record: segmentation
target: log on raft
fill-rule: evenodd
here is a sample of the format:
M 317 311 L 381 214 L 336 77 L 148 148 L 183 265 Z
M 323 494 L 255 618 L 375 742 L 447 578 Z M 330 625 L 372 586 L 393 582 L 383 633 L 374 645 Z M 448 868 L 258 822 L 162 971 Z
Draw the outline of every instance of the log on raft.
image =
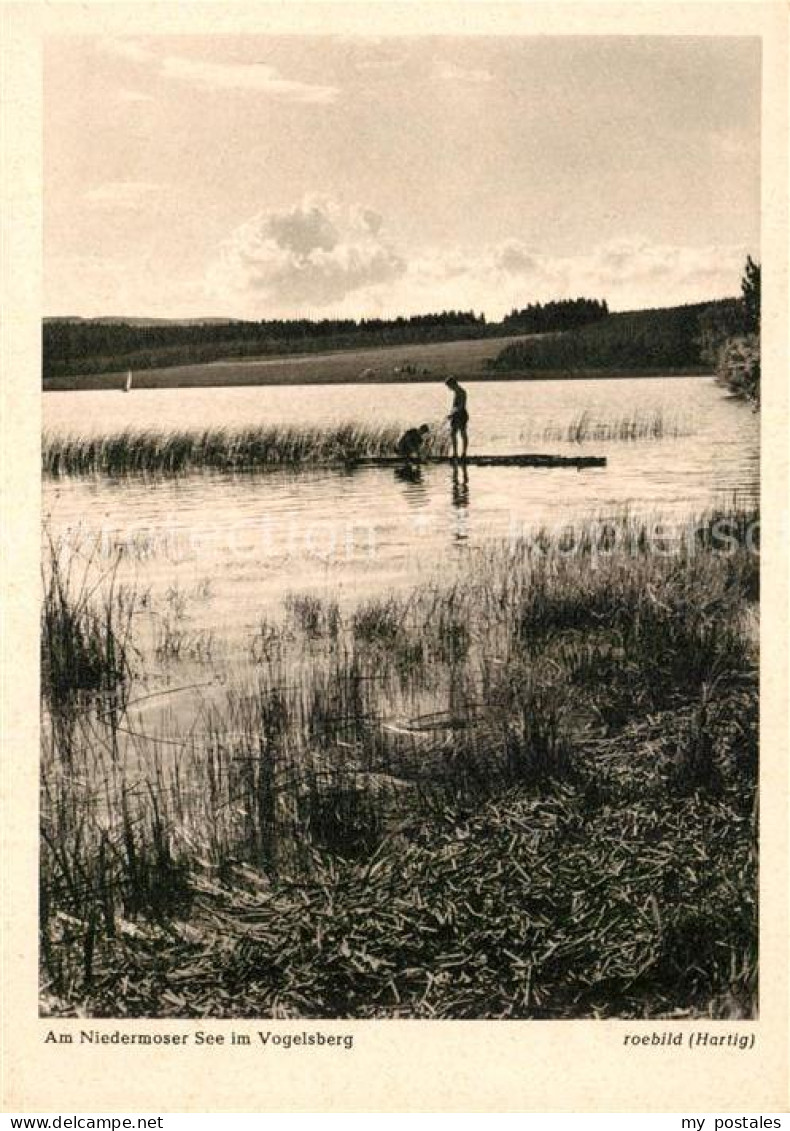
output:
M 455 459 L 451 456 L 425 456 L 412 461 L 400 456 L 372 456 L 349 460 L 348 467 L 377 467 L 420 466 L 438 464 L 456 464 L 460 466 L 548 468 L 561 468 L 566 467 L 579 469 L 591 467 L 605 467 L 607 462 L 606 457 L 588 456 L 565 456 L 531 453 L 517 453 L 509 455 L 470 455 L 463 459 Z

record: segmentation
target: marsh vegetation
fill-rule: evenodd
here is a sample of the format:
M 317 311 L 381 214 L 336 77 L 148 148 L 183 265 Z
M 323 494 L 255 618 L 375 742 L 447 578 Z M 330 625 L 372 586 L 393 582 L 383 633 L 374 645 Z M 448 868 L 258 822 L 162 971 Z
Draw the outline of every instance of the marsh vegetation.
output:
M 348 466 L 372 457 L 392 456 L 405 425 L 362 426 L 351 422 L 325 426 L 287 426 L 275 424 L 243 428 L 218 428 L 201 430 L 126 430 L 92 436 L 44 434 L 42 446 L 42 469 L 47 476 L 90 475 L 117 477 L 128 475 L 175 475 L 205 470 L 221 472 Z M 523 429 L 519 435 L 523 441 L 541 440 L 553 443 L 624 442 L 678 438 L 692 434 L 691 422 L 680 415 L 668 416 L 662 411 L 638 412 L 611 418 L 597 418 L 588 410 L 583 410 L 564 423 L 548 422 L 538 429 Z M 424 436 L 423 454 L 427 456 L 447 455 L 450 449 L 448 431 L 438 424 Z
M 224 688 L 187 726 L 143 732 L 130 722 L 137 688 L 132 664 L 118 668 L 104 628 L 94 648 L 101 674 L 47 700 L 42 751 L 41 957 L 46 1011 L 97 1015 L 434 1017 L 753 1016 L 756 997 L 756 875 L 757 685 L 752 625 L 759 578 L 757 513 L 734 509 L 704 515 L 669 546 L 645 522 L 629 518 L 488 546 L 457 576 L 341 606 L 334 599 L 295 591 L 275 610 L 263 607 L 244 670 L 226 670 Z M 133 657 L 128 594 L 110 583 L 88 590 L 60 585 L 58 625 L 109 626 Z M 48 628 L 48 597 L 41 630 L 43 671 L 59 671 L 60 633 Z
M 570 421 L 562 424 L 550 423 L 544 426 L 540 435 L 543 440 L 576 443 L 598 442 L 603 443 L 675 439 L 692 435 L 694 430 L 690 420 L 679 413 L 670 417 L 660 410 L 649 412 L 638 412 L 599 420 L 587 409 L 572 417 Z M 531 438 L 528 433 L 524 433 L 524 439 Z
M 196 470 L 237 471 L 256 469 L 344 465 L 367 457 L 393 454 L 403 429 L 392 425 L 375 426 L 341 423 L 333 426 L 267 425 L 239 429 L 217 428 L 201 430 L 130 430 L 93 436 L 44 435 L 42 446 L 42 468 L 46 475 L 91 475 L 120 476 L 132 474 L 178 474 Z M 436 432 L 426 438 L 425 452 L 445 455 L 449 444 L 445 434 Z

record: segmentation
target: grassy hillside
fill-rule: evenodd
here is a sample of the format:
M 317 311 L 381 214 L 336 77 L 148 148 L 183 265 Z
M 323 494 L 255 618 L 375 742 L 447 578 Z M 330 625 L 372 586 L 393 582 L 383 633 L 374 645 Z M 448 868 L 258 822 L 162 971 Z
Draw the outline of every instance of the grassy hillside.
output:
M 562 330 L 604 317 L 608 309 L 605 302 L 579 298 L 529 306 L 512 312 L 500 323 L 488 324 L 484 315 L 470 311 L 450 310 L 390 318 L 263 319 L 259 321 L 213 318 L 179 320 L 106 317 L 84 319 L 79 317 L 45 318 L 43 326 L 43 376 L 49 378 L 180 366 L 226 359 L 315 353 L 330 350 L 367 348 L 479 339 Z
M 127 369 L 133 370 L 135 388 L 422 381 L 444 380 L 451 373 L 463 379 L 517 379 L 535 374 L 549 379 L 573 376 L 630 376 L 653 373 L 712 372 L 713 362 L 705 341 L 710 317 L 726 319 L 738 305 L 735 299 L 688 306 L 612 314 L 585 326 L 561 332 L 505 334 L 503 324 L 387 326 L 377 331 L 336 332 L 294 340 L 233 337 L 241 323 L 205 324 L 198 328 L 205 338 L 185 345 L 177 336 L 197 329 L 189 326 L 137 326 L 94 321 L 86 325 L 60 320 L 44 324 L 44 390 L 122 388 Z M 145 333 L 162 335 L 156 349 L 132 349 Z
M 710 369 L 710 363 L 704 359 L 701 346 L 700 316 L 712 309 L 725 311 L 737 304 L 735 299 L 718 302 L 652 310 L 616 313 L 596 323 L 560 334 L 546 335 L 506 346 L 491 363 L 491 369 L 499 374 L 564 370 L 570 372 L 594 369 L 646 370 L 688 368 Z
M 175 366 L 139 371 L 134 368 L 134 388 L 149 388 L 212 386 L 312 384 L 364 382 L 441 381 L 452 373 L 465 380 L 489 376 L 488 364 L 505 345 L 518 343 L 523 337 L 510 337 L 342 350 L 305 355 L 221 360 L 210 363 Z M 102 389 L 123 388 L 126 373 L 104 372 L 89 375 L 44 378 L 44 390 Z
M 379 319 L 272 320 L 257 322 L 233 320 L 175 321 L 132 319 L 45 319 L 43 326 L 43 373 L 44 379 L 124 371 L 130 368 L 136 371 L 208 363 L 223 359 L 309 354 L 330 350 L 380 347 L 389 345 L 437 342 L 490 336 L 484 317 L 468 312 L 454 311 L 388 320 Z M 500 325 L 491 332 L 501 337 L 506 331 Z

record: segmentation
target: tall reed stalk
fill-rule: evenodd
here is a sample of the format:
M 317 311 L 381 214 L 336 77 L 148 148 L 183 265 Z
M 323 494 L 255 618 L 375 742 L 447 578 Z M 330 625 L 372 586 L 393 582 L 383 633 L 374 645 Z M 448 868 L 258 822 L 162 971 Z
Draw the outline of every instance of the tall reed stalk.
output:
M 96 566 L 96 550 L 80 562 L 66 543 L 56 544 L 49 538 L 42 578 L 44 591 L 41 612 L 40 650 L 42 692 L 49 701 L 56 703 L 81 692 L 111 692 L 122 686 L 130 677 L 133 648 L 130 637 L 135 605 L 134 594 L 117 583 L 117 561 L 97 578 L 93 576 Z
M 378 955 L 388 952 L 358 869 L 380 870 L 395 901 L 406 898 L 392 862 L 402 855 L 438 910 L 442 883 L 455 901 L 426 935 L 438 963 L 444 936 L 468 950 L 474 915 L 463 910 L 449 872 L 434 891 L 428 860 L 433 829 L 444 846 L 432 865 L 443 877 L 452 823 L 474 844 L 468 883 L 499 884 L 480 829 L 467 814 L 486 811 L 502 834 L 500 875 L 510 875 L 505 843 L 522 845 L 520 828 L 536 831 L 528 871 L 507 880 L 512 898 L 539 899 L 527 920 L 542 923 L 540 906 L 552 906 L 554 941 L 582 962 L 572 906 L 554 907 L 549 876 L 568 894 L 618 875 L 647 909 L 615 950 L 589 941 L 588 988 L 575 990 L 593 1009 L 596 979 L 617 968 L 618 994 L 651 972 L 644 991 L 663 1001 L 670 982 L 687 979 L 687 994 L 719 992 L 728 982 L 715 947 L 704 955 L 705 972 L 695 980 L 682 968 L 694 924 L 670 892 L 650 888 L 650 868 L 640 869 L 621 847 L 642 828 L 667 839 L 661 869 L 672 870 L 675 851 L 693 842 L 692 870 L 703 890 L 718 890 L 734 924 L 731 957 L 752 977 L 748 917 L 739 901 L 754 878 L 747 836 L 756 779 L 756 722 L 753 645 L 743 630 L 744 606 L 756 593 L 755 514 L 722 512 L 702 518 L 671 555 L 657 552 L 645 528 L 623 519 L 605 538 L 593 525 L 577 530 L 572 554 L 549 535 L 490 548 L 469 576 L 366 602 L 347 614 L 317 597 L 290 596 L 278 648 L 254 644 L 258 679 L 241 681 L 193 720 L 190 730 L 142 734 L 117 710 L 51 710 L 42 753 L 41 954 L 50 987 L 62 997 L 93 993 L 100 956 L 119 933 L 132 939 L 141 922 L 165 923 L 186 915 L 196 894 L 252 877 L 270 893 L 256 913 L 270 921 L 271 891 L 325 891 L 351 923 L 356 892 L 358 927 Z M 563 996 L 562 977 L 577 981 L 562 957 L 556 980 L 542 959 L 527 997 L 517 998 L 511 975 L 488 986 L 501 1015 L 525 1015 L 573 1013 L 575 1005 Z M 743 859 L 727 859 L 728 879 L 685 820 L 694 811 L 703 828 L 724 828 Z M 393 973 L 395 995 L 374 977 L 360 1010 L 397 1009 L 397 994 L 412 995 L 408 975 Z M 316 991 L 324 1009 L 356 1009 L 335 982 Z M 481 1015 L 482 989 L 465 1003 L 450 993 L 445 1016 Z M 404 948 L 417 920 L 406 910 L 393 928 Z M 613 880 L 611 906 L 591 907 L 590 916 L 621 916 Z M 246 950 L 243 978 L 255 982 Z M 281 894 L 281 913 L 291 922 L 288 898 Z M 534 930 L 515 916 L 513 932 Z M 266 641 L 279 630 L 266 621 Z
M 606 420 L 596 420 L 588 410 L 577 414 L 566 424 L 551 423 L 545 426 L 541 435 L 544 440 L 565 441 L 573 443 L 600 442 L 630 442 L 681 438 L 693 434 L 693 422 L 678 416 L 668 417 L 660 410 L 649 412 L 639 412 L 629 415 Z M 528 437 L 522 433 L 523 440 Z
M 240 428 L 215 428 L 191 431 L 128 430 L 96 436 L 56 435 L 45 433 L 42 445 L 42 467 L 46 475 L 97 475 L 120 476 L 131 474 L 170 475 L 205 469 L 223 472 L 349 464 L 366 457 L 394 454 L 402 428 L 395 425 L 372 426 L 350 423 L 322 426 L 272 424 Z M 429 435 L 424 443 L 426 453 L 439 454 L 447 449 L 447 437 L 437 432 Z

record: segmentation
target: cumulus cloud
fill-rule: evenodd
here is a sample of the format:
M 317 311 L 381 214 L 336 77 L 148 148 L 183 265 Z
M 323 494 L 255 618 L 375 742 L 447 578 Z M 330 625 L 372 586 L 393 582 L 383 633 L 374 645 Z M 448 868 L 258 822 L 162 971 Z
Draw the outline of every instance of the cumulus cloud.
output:
M 573 256 L 548 255 L 515 238 L 472 250 L 461 245 L 425 248 L 413 253 L 392 244 L 379 214 L 358 206 L 346 207 L 318 198 L 309 198 L 290 210 L 261 213 L 230 234 L 209 274 L 209 292 L 226 307 L 231 297 L 236 308 L 252 316 L 390 316 L 450 308 L 483 311 L 492 320 L 529 302 L 584 296 L 607 299 L 613 310 L 696 302 L 737 293 L 747 249 L 741 246 L 693 247 L 661 245 L 638 239 L 613 241 Z
M 618 240 L 598 248 L 579 263 L 580 277 L 591 285 L 597 285 L 598 293 L 616 295 L 616 306 L 690 302 L 737 293 L 747 249 L 741 246 L 710 246 L 696 247 L 652 244 L 645 240 Z
M 493 258 L 496 265 L 507 273 L 517 275 L 528 273 L 535 270 L 539 264 L 534 256 L 526 249 L 524 245 L 515 240 L 511 240 L 504 243 L 494 250 Z
M 356 298 L 369 300 L 381 314 L 445 308 L 475 309 L 494 319 L 525 303 L 581 296 L 605 298 L 613 309 L 628 309 L 695 302 L 737 293 L 747 249 L 741 246 L 691 247 L 652 244 L 646 241 L 616 241 L 573 256 L 549 256 L 514 239 L 474 251 L 433 249 L 409 261 L 409 269 L 397 282 L 397 288 L 378 288 Z
M 290 210 L 260 213 L 234 231 L 222 246 L 217 261 L 209 270 L 208 287 L 213 294 L 231 294 L 248 308 L 295 313 L 342 303 L 347 297 L 365 289 L 393 282 L 406 272 L 406 262 L 393 248 L 382 232 L 382 218 L 372 210 L 356 206 L 345 207 L 321 198 L 309 197 Z

